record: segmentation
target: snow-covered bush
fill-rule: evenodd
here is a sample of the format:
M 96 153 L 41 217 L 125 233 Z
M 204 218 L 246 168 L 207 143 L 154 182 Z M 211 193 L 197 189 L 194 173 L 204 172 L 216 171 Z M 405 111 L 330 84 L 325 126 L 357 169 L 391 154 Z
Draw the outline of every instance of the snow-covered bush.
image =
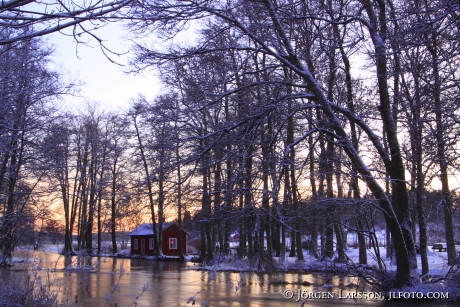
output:
M 66 270 L 74 270 L 91 271 L 96 272 L 100 264 L 100 261 L 93 261 L 93 258 L 88 256 L 82 255 L 77 255 L 77 256 L 70 264 L 66 266 Z
M 45 282 L 43 278 L 34 272 L 31 273 L 27 271 L 22 272 L 6 271 L 2 271 L 0 275 L 0 282 L 2 286 L 0 288 L 0 307 L 56 307 L 58 306 L 63 307 L 66 305 L 59 305 L 57 297 L 57 291 L 53 290 L 53 286 L 49 282 Z

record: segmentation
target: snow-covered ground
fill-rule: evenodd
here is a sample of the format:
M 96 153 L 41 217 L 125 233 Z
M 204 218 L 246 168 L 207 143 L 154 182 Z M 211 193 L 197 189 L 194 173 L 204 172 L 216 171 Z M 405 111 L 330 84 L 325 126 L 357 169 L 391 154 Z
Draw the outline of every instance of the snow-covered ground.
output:
M 304 260 L 298 262 L 297 257 L 288 257 L 289 253 L 287 251 L 284 261 L 277 257 L 274 258 L 276 268 L 283 270 L 295 270 L 316 271 L 327 270 L 328 268 L 333 269 L 331 266 L 335 261 L 331 261 L 319 260 L 310 255 L 308 252 L 304 251 Z M 432 251 L 431 246 L 428 249 L 428 256 L 430 271 L 430 275 L 435 276 L 444 276 L 448 272 L 450 268 L 447 264 L 447 253 L 445 252 Z M 245 260 L 236 260 L 236 254 L 224 260 L 201 268 L 224 270 L 240 271 L 247 270 L 253 271 L 258 269 L 255 267 L 251 267 L 249 262 Z M 396 271 L 396 264 L 388 258 L 386 258 L 386 247 L 379 247 L 380 255 L 385 265 L 387 271 Z M 358 249 L 353 248 L 349 248 L 346 252 L 350 264 L 355 264 L 359 263 L 359 258 Z M 378 266 L 376 254 L 373 248 L 367 249 L 368 262 L 368 266 L 377 268 Z M 421 259 L 419 254 L 417 254 L 419 272 L 421 275 Z M 341 264 L 336 263 L 334 266 L 338 268 Z

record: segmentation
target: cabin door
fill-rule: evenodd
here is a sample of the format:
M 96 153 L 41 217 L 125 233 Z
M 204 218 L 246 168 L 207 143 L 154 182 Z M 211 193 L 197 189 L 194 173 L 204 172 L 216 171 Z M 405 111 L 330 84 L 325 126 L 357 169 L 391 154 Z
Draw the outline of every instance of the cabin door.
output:
M 141 255 L 145 255 L 145 239 L 141 239 Z

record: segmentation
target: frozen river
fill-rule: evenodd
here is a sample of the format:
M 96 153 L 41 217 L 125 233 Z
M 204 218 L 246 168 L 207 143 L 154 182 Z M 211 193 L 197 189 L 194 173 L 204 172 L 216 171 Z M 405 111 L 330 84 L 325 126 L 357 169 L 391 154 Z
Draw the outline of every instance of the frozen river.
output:
M 15 265 L 16 270 L 32 260 L 35 268 L 42 277 L 50 280 L 53 287 L 58 291 L 60 302 L 77 306 L 89 306 L 93 307 L 106 306 L 192 306 L 194 298 L 196 306 L 270 307 L 285 306 L 401 306 L 401 304 L 382 301 L 378 293 L 365 292 L 371 299 L 352 299 L 358 280 L 354 278 L 345 278 L 321 273 L 313 274 L 282 273 L 260 274 L 255 273 L 198 271 L 193 263 L 186 263 L 167 261 L 155 261 L 139 259 L 96 258 L 95 257 L 80 261 L 75 257 L 64 257 L 55 253 L 33 252 L 17 252 L 14 261 L 27 261 Z M 455 306 L 440 300 L 424 304 L 424 306 Z M 416 304 L 403 303 L 408 307 Z M 65 269 L 70 266 L 75 269 Z

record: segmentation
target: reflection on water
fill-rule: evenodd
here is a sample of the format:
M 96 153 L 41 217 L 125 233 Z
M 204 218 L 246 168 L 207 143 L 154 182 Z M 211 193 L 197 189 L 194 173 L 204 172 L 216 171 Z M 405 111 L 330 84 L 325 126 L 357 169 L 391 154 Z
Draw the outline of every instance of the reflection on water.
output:
M 192 302 L 189 298 L 195 297 L 195 306 L 269 307 L 280 306 L 351 306 L 384 306 L 382 300 L 367 300 L 337 299 L 338 289 L 353 291 L 358 283 L 357 279 L 334 276 L 329 274 L 309 274 L 287 273 L 266 274 L 231 272 L 208 272 L 193 270 L 195 264 L 167 261 L 153 261 L 138 259 L 123 259 L 98 257 L 90 258 L 62 256 L 52 253 L 20 251 L 12 261 L 25 261 L 16 264 L 15 269 L 30 266 L 32 262 L 35 268 L 39 268 L 42 275 L 53 280 L 53 284 L 59 291 L 59 300 L 63 303 L 92 307 L 109 306 L 191 306 Z M 332 292 L 336 294 L 335 299 L 314 299 L 297 301 L 299 294 L 306 292 Z M 292 299 L 288 300 L 282 296 L 285 290 L 292 291 Z M 438 307 L 449 304 L 437 303 Z M 387 302 L 385 305 L 398 306 Z M 408 307 L 412 305 L 403 304 Z

